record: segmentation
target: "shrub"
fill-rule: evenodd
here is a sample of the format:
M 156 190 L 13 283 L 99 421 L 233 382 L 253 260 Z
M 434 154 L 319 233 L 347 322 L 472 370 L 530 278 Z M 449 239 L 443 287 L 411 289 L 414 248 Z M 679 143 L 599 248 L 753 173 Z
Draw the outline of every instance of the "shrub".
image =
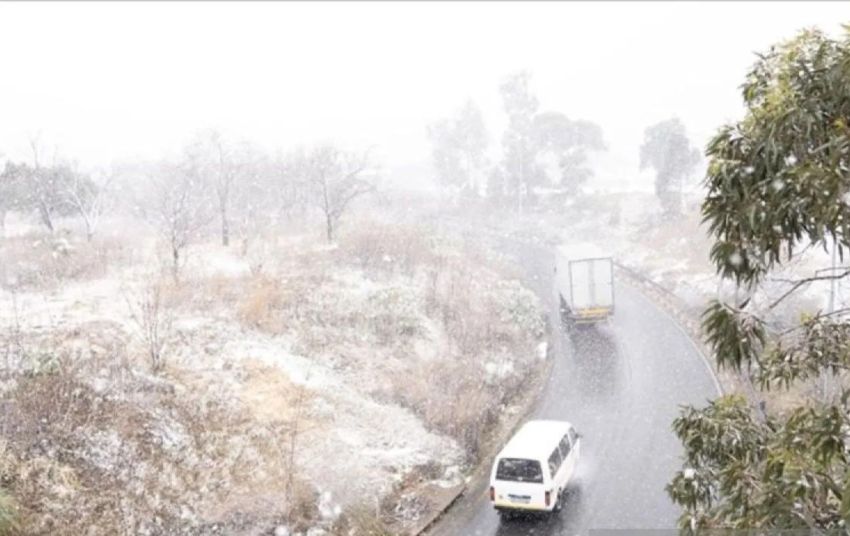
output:
M 49 290 L 64 282 L 87 280 L 104 275 L 110 265 L 119 260 L 126 259 L 127 253 L 125 246 L 117 239 L 99 238 L 89 243 L 69 235 L 50 235 L 35 233 L 27 235 L 0 240 L 0 286 L 11 288 L 33 290 Z
M 0 536 L 12 536 L 18 533 L 19 528 L 18 524 L 16 503 L 13 499 L 4 489 L 0 488 Z
M 408 276 L 414 275 L 417 269 L 433 262 L 434 240 L 421 227 L 405 225 L 390 225 L 371 222 L 365 222 L 356 229 L 345 236 L 339 251 L 340 259 L 343 263 L 351 263 L 361 269 L 364 273 L 374 276 L 381 275 L 385 276 L 397 273 Z
M 144 282 L 141 288 L 132 296 L 125 296 L 130 316 L 135 326 L 138 336 L 143 344 L 151 369 L 155 372 L 159 371 L 163 364 L 164 352 L 172 336 L 174 313 L 172 305 L 168 299 L 167 285 L 160 280 L 152 279 Z
M 340 535 L 375 536 L 396 536 L 396 533 L 391 528 L 380 511 L 375 511 L 374 507 L 370 507 L 365 505 L 360 505 L 349 509 L 340 520 L 332 533 Z
M 268 331 L 275 331 L 276 327 L 271 324 L 276 312 L 282 308 L 287 298 L 286 293 L 279 279 L 264 275 L 257 275 L 244 282 L 245 292 L 238 308 L 238 315 L 241 320 L 250 326 Z

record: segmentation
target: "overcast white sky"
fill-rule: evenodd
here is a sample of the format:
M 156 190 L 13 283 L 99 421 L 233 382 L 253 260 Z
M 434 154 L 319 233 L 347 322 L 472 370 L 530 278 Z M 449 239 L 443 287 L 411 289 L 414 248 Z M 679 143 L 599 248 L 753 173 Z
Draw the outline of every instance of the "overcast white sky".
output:
M 498 144 L 503 121 L 497 88 L 504 75 L 523 68 L 529 69 L 542 107 L 600 123 L 610 146 L 606 173 L 636 171 L 638 146 L 646 125 L 678 114 L 700 147 L 720 124 L 742 114 L 738 87 L 756 52 L 808 25 L 838 34 L 842 22 L 850 22 L 850 5 L 844 2 L 532 3 L 484 2 L 330 3 L 0 3 L 0 152 L 13 159 L 26 158 L 27 139 L 39 131 L 48 144 L 85 165 L 99 165 L 130 157 L 152 157 L 177 148 L 196 128 L 215 127 L 269 147 L 287 147 L 323 138 L 356 148 L 375 144 L 390 170 L 429 161 L 425 125 L 449 113 L 471 96 L 486 112 L 493 144 Z

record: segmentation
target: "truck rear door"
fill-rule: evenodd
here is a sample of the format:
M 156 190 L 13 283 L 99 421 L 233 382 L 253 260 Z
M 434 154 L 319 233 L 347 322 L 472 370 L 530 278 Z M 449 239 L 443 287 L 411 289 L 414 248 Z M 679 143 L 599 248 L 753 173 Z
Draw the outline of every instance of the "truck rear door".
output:
M 594 307 L 613 308 L 614 303 L 613 294 L 613 264 L 610 258 L 592 259 L 593 283 L 591 286 L 593 294 L 592 301 Z

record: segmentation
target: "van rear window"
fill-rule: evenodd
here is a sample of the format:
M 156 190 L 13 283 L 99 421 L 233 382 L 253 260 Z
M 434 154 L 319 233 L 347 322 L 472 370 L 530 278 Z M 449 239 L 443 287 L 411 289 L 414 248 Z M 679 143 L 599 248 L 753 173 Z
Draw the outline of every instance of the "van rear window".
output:
M 540 463 L 535 460 L 507 458 L 502 458 L 499 462 L 496 473 L 496 480 L 522 482 L 539 483 L 543 483 L 543 475 Z

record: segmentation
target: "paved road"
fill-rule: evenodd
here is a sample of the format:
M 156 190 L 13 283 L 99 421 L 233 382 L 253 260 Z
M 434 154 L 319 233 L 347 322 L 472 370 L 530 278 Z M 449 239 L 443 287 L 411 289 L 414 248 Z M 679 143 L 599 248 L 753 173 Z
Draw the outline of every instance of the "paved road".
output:
M 570 420 L 583 435 L 582 454 L 562 512 L 549 517 L 502 520 L 489 504 L 481 478 L 430 532 L 436 536 L 480 536 L 564 535 L 585 534 L 592 529 L 666 529 L 675 527 L 678 512 L 663 488 L 680 464 L 681 447 L 669 428 L 681 404 L 701 404 L 718 394 L 713 379 L 695 348 L 669 317 L 634 289 L 617 283 L 615 317 L 608 325 L 582 329 L 571 334 L 562 329 L 556 340 L 555 365 L 534 417 Z M 513 245 L 513 252 L 528 272 L 530 281 L 556 314 L 551 258 L 545 248 Z

